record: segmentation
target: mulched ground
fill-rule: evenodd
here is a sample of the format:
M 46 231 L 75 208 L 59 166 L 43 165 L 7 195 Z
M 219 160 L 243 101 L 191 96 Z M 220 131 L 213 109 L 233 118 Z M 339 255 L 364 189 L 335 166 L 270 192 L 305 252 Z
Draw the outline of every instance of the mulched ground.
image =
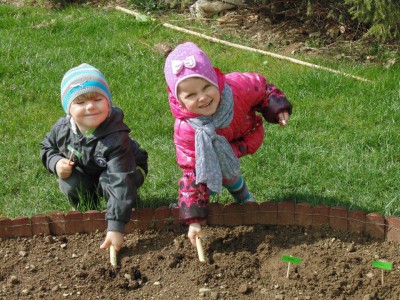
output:
M 222 227 L 204 227 L 207 237 L 203 242 L 207 263 L 198 262 L 196 249 L 192 248 L 186 236 L 186 228 L 168 232 L 150 231 L 127 234 L 125 246 L 118 255 L 118 268 L 113 268 L 109 261 L 109 253 L 99 249 L 105 233 L 79 234 L 68 236 L 36 236 L 32 238 L 2 239 L 0 251 L 0 299 L 194 299 L 386 299 L 400 299 L 399 243 L 377 241 L 364 236 L 334 231 L 328 228 L 315 228 L 309 229 L 287 226 L 258 226 Z M 382 285 L 382 270 L 371 267 L 374 260 L 393 262 L 393 271 L 384 271 L 384 281 Z M 291 255 L 302 259 L 299 265 L 292 264 L 287 278 L 288 263 L 282 261 L 282 255 Z

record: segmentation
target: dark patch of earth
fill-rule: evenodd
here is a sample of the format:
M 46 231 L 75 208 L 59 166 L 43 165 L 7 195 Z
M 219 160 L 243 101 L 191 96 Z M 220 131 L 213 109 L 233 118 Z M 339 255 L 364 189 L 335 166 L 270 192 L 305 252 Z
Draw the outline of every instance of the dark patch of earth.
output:
M 0 239 L 0 299 L 171 299 L 364 299 L 400 299 L 400 277 L 398 243 L 377 241 L 365 236 L 337 231 L 324 227 L 307 229 L 302 227 L 257 225 L 232 227 L 203 227 L 207 238 L 203 241 L 206 263 L 198 262 L 196 249 L 189 244 L 184 227 L 171 231 L 149 231 L 126 234 L 126 241 L 118 256 L 118 268 L 113 268 L 110 263 L 108 251 L 101 251 L 99 247 L 105 236 L 105 232 L 64 236 L 35 236 L 31 238 Z M 382 270 L 371 267 L 374 260 L 393 262 L 393 271 L 384 271 L 384 283 L 382 283 Z M 299 265 L 292 264 L 287 278 L 288 263 L 282 261 L 282 255 L 291 255 L 302 259 Z
M 259 5 L 260 1 L 249 1 L 247 6 L 233 11 L 224 12 L 216 21 L 217 26 L 213 33 L 214 37 L 221 37 L 225 35 L 231 35 L 243 40 L 246 45 L 256 48 L 290 56 L 312 56 L 321 57 L 335 63 L 343 61 L 347 63 L 369 65 L 379 65 L 389 68 L 399 61 L 399 54 L 400 44 L 398 40 L 388 41 L 384 43 L 366 35 L 368 27 L 353 20 L 343 5 L 338 5 L 334 2 L 312 5 L 312 15 L 306 16 L 305 8 L 298 5 L 302 1 L 273 1 L 269 4 Z

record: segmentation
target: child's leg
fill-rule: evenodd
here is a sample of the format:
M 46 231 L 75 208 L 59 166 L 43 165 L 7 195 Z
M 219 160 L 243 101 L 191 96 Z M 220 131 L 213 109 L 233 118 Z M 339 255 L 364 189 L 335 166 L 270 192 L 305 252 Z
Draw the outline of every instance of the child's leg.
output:
M 73 207 L 76 208 L 82 199 L 86 199 L 88 204 L 94 204 L 98 202 L 98 197 L 96 193 L 96 185 L 95 180 L 75 169 L 74 169 L 70 177 L 66 179 L 58 179 L 60 189 L 68 199 Z
M 228 190 L 234 198 L 236 202 L 240 203 L 248 201 L 253 201 L 251 193 L 248 190 L 246 183 L 241 175 L 237 177 L 229 180 L 224 178 L 223 181 L 223 186 L 228 189 Z

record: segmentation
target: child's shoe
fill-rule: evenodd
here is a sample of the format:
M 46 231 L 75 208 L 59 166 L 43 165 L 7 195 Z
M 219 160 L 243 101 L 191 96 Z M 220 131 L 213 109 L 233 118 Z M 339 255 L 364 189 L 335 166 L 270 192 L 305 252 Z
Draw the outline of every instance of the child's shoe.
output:
M 250 195 L 249 199 L 248 199 L 243 202 L 256 202 L 256 201 L 252 193 L 249 193 Z
M 169 206 L 170 209 L 177 208 L 179 207 L 179 203 L 177 202 L 173 202 L 175 203 L 170 203 Z

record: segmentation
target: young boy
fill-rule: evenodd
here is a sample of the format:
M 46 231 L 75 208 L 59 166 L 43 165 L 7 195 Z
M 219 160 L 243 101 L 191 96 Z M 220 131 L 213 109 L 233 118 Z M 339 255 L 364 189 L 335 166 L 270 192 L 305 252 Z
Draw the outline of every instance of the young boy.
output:
M 118 252 L 124 243 L 123 234 L 125 225 L 130 219 L 132 209 L 138 200 L 137 190 L 143 183 L 148 172 L 147 159 L 147 152 L 141 148 L 137 142 L 129 137 L 130 128 L 123 122 L 124 115 L 121 109 L 112 106 L 110 89 L 104 75 L 97 69 L 90 65 L 84 63 L 66 72 L 61 83 L 61 102 L 66 114 L 56 122 L 41 144 L 40 156 L 44 165 L 48 171 L 57 175 L 60 189 L 75 208 L 83 197 L 93 203 L 98 202 L 100 196 L 104 197 L 107 202 L 107 209 L 106 218 L 108 225 L 106 239 L 99 248 L 106 249 L 112 244 Z

